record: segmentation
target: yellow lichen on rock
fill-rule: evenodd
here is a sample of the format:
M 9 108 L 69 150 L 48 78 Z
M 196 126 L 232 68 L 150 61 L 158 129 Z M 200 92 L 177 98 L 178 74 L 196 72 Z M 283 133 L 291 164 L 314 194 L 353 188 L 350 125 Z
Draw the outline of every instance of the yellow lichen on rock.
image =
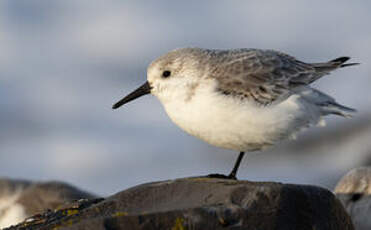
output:
M 183 225 L 185 221 L 183 218 L 178 217 L 177 219 L 176 217 L 175 224 L 172 228 L 171 230 L 186 230 L 185 226 Z
M 66 213 L 67 216 L 69 216 L 77 214 L 79 211 L 76 209 L 68 209 Z
M 128 215 L 128 212 L 124 212 L 120 211 L 115 213 L 111 216 L 116 217 L 124 216 Z

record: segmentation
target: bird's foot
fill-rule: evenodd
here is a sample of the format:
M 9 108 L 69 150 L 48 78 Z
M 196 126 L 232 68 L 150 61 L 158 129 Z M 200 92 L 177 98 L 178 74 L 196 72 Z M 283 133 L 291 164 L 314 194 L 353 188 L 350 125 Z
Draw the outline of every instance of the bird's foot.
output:
M 237 180 L 236 176 L 233 174 L 227 175 L 229 176 L 222 174 L 210 174 L 205 177 L 211 178 L 224 179 Z

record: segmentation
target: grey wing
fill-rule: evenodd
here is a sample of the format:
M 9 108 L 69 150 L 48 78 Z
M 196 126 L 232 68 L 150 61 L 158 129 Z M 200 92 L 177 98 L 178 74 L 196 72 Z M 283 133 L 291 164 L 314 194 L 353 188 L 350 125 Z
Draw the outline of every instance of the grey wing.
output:
M 280 101 L 288 97 L 291 93 L 291 89 L 300 86 L 309 84 L 313 81 L 326 74 L 325 72 L 319 72 L 310 64 L 299 61 L 288 55 L 272 50 L 242 50 L 238 53 L 229 54 L 229 58 L 223 59 L 223 63 L 216 63 L 212 72 L 213 76 L 217 79 L 218 85 L 217 90 L 224 94 L 238 97 L 242 99 L 248 99 L 256 102 L 262 105 L 267 105 L 277 101 Z

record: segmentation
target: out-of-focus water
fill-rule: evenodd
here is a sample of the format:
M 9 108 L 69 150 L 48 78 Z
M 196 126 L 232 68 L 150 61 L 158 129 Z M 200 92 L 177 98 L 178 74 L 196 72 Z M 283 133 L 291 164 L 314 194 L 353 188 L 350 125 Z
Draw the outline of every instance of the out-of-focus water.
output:
M 353 57 L 354 61 L 364 63 L 359 66 L 340 70 L 318 81 L 315 86 L 336 98 L 339 102 L 358 109 L 360 113 L 353 120 L 364 119 L 370 111 L 371 48 L 370 44 L 371 32 L 369 28 L 371 3 L 364 1 L 312 1 L 308 2 L 288 1 L 155 1 L 151 2 L 90 0 L 80 1 L 5 0 L 0 2 L 0 176 L 38 180 L 63 180 L 104 196 L 143 182 L 211 173 L 228 173 L 238 153 L 212 147 L 184 133 L 170 122 L 158 101 L 152 96 L 144 97 L 116 111 L 111 111 L 111 104 L 141 84 L 146 79 L 146 67 L 156 57 L 174 48 L 193 46 L 208 48 L 233 48 L 250 47 L 276 49 L 289 53 L 304 61 L 323 61 L 345 55 Z M 321 155 L 293 154 L 292 149 L 283 144 L 274 155 L 274 150 L 251 157 L 243 163 L 239 177 L 254 180 L 272 180 L 299 183 L 312 183 L 331 187 L 334 180 L 349 167 L 361 164 L 365 146 L 364 142 L 341 148 L 343 153 L 331 158 L 334 147 L 321 148 Z M 347 124 L 350 120 L 329 117 L 330 125 L 322 130 L 327 131 Z M 306 135 L 317 135 L 322 131 L 316 131 Z

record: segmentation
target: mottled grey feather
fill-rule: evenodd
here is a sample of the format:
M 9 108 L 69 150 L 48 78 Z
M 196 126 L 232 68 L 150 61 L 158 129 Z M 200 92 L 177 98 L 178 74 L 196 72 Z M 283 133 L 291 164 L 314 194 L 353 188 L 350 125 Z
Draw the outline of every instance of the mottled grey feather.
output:
M 307 85 L 327 74 L 331 71 L 342 66 L 349 58 L 340 58 L 324 63 L 317 63 L 311 64 L 300 61 L 289 55 L 272 50 L 246 49 L 238 49 L 236 50 L 202 50 L 207 53 L 210 75 L 209 77 L 217 79 L 218 83 L 217 90 L 227 95 L 231 95 L 252 100 L 262 105 L 267 105 L 276 101 L 280 101 L 286 98 L 292 93 L 290 90 L 299 86 Z
M 197 69 L 197 74 L 201 77 L 216 79 L 217 83 L 217 90 L 223 94 L 253 101 L 261 105 L 267 105 L 282 101 L 292 94 L 292 89 L 302 86 L 306 86 L 335 69 L 358 64 L 354 63 L 344 64 L 350 57 L 342 57 L 323 63 L 307 63 L 300 61 L 293 57 L 284 53 L 272 50 L 248 49 L 222 50 L 215 50 L 195 48 L 184 48 L 172 51 L 159 58 L 150 65 L 160 64 L 165 67 L 171 66 L 175 75 L 183 69 Z

